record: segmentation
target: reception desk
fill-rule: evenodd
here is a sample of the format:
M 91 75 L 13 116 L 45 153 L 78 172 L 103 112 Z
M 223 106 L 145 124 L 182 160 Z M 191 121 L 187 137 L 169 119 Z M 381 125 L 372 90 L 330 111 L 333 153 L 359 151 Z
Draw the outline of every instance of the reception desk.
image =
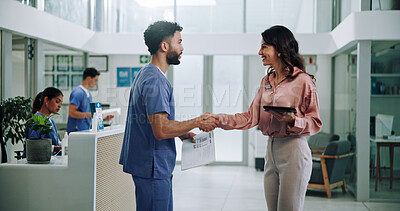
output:
M 18 163 L 10 163 L 0 164 L 0 210 L 135 210 L 134 185 L 130 174 L 127 174 L 122 171 L 122 166 L 118 164 L 119 158 L 124 132 L 124 126 L 115 126 L 111 127 L 106 127 L 103 131 L 95 132 L 86 131 L 70 133 L 68 143 L 69 141 L 68 156 L 53 156 L 50 164 L 26 164 L 26 160 L 19 161 Z

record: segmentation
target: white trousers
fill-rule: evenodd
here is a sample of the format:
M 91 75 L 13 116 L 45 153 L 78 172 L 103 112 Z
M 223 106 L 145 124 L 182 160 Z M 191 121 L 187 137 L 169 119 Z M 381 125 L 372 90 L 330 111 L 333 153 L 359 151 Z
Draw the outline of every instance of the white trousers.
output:
M 306 137 L 301 136 L 277 138 L 270 137 L 268 140 L 265 159 L 264 176 L 264 190 L 268 211 L 302 211 L 308 183 L 310 179 L 312 168 L 312 159 L 311 152 Z

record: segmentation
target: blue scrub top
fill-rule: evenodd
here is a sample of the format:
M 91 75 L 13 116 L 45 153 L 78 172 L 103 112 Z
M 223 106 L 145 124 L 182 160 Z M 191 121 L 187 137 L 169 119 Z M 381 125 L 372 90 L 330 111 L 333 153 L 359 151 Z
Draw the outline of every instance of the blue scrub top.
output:
M 27 139 L 32 138 L 43 138 L 41 139 L 47 138 L 51 138 L 52 140 L 52 145 L 59 145 L 59 138 L 56 126 L 53 120 L 50 117 L 49 121 L 52 125 L 52 132 L 45 134 L 40 137 L 40 132 L 37 130 L 33 130 L 27 127 L 26 127 L 25 131 L 25 135 Z M 38 115 L 43 116 L 45 115 L 38 112 L 36 112 L 35 115 Z
M 128 109 L 124 139 L 119 163 L 123 165 L 123 171 L 139 177 L 162 179 L 170 178 L 173 170 L 175 166 L 176 156 L 175 139 L 171 138 L 158 141 L 155 137 L 148 119 L 147 115 L 164 112 L 169 114 L 168 119 L 175 120 L 175 110 L 174 99 L 171 85 L 163 73 L 157 67 L 152 64 L 148 64 L 140 70 L 131 88 Z
M 90 104 L 92 101 L 92 97 L 89 91 L 89 95 L 88 97 L 86 93 L 82 87 L 79 86 L 74 88 L 70 95 L 70 104 L 74 104 L 78 107 L 77 111 L 84 112 L 91 112 L 90 109 Z M 67 131 L 68 133 L 76 131 L 87 130 L 90 128 L 91 118 L 78 119 L 70 117 L 68 117 L 67 127 Z

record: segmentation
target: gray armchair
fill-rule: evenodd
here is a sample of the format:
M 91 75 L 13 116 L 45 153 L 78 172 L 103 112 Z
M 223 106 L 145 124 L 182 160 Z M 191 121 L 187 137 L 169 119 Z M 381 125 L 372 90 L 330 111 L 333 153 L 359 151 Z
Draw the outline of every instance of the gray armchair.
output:
M 338 141 L 330 142 L 323 151 L 319 150 L 312 150 L 312 154 L 313 158 L 320 158 L 319 162 L 318 160 L 313 160 L 312 174 L 309 183 L 308 188 L 313 189 L 325 189 L 327 194 L 327 198 L 331 198 L 331 189 L 341 186 L 343 191 L 346 192 L 344 177 L 347 164 L 349 160 L 350 156 L 354 155 L 354 153 L 350 152 L 350 142 L 346 140 L 347 141 Z
M 314 135 L 309 137 L 308 143 L 310 147 L 320 147 L 325 148 L 330 142 L 339 140 L 340 139 L 339 135 L 335 134 L 326 133 L 322 132 L 320 132 Z

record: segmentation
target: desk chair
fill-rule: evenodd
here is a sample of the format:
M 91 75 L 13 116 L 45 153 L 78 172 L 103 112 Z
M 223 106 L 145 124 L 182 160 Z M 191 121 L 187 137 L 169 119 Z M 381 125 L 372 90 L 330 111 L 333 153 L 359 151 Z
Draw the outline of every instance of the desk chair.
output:
M 346 140 L 347 141 L 338 141 L 330 142 L 324 150 L 312 150 L 312 157 L 321 159 L 319 161 L 313 159 L 313 164 L 311 178 L 309 182 L 308 188 L 313 189 L 324 189 L 326 192 L 328 198 L 331 198 L 331 189 L 341 186 L 343 191 L 346 192 L 344 177 L 347 164 L 350 156 L 354 155 L 354 153 L 350 152 L 350 142 Z

